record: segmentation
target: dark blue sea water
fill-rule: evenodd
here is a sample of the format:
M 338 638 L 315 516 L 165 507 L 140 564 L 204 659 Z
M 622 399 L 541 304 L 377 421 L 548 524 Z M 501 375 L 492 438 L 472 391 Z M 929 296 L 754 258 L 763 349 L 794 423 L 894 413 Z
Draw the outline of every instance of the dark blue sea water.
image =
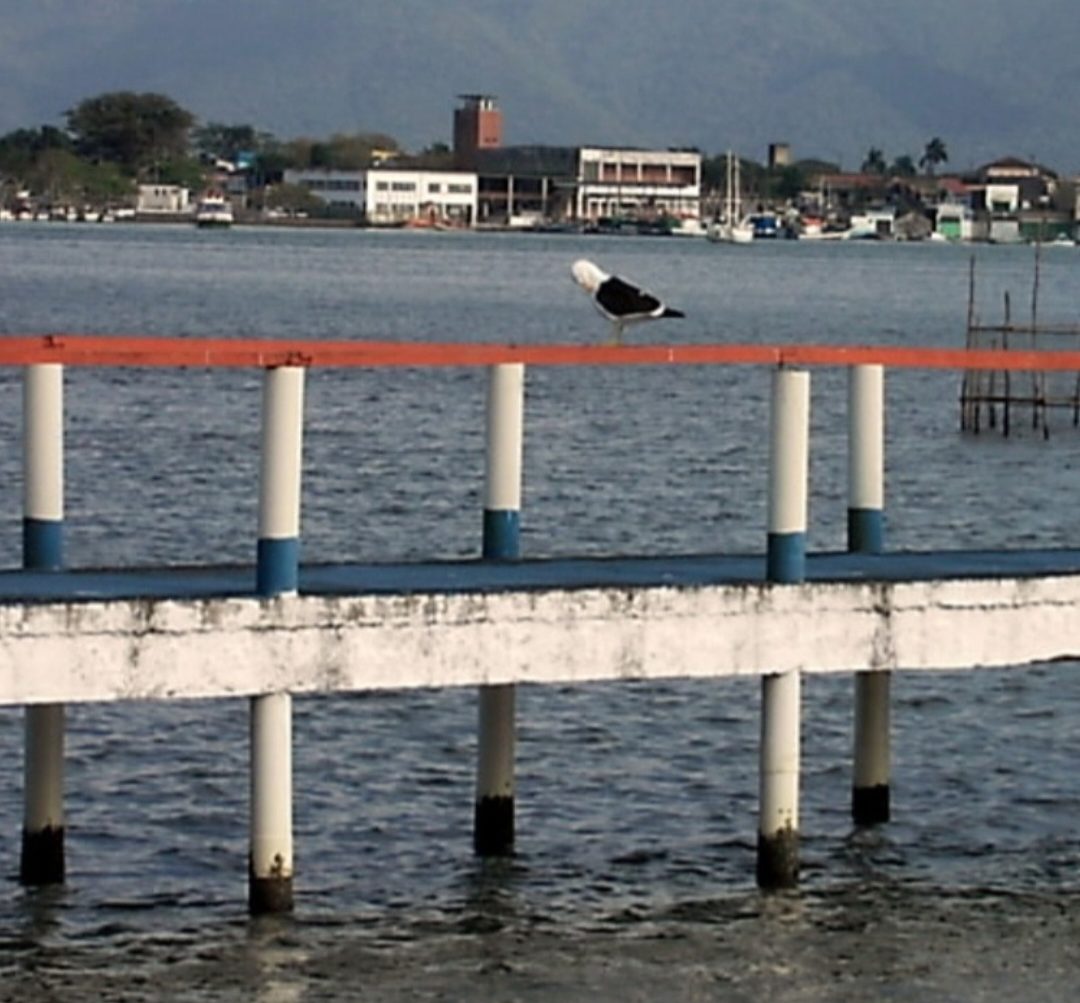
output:
M 295 704 L 296 915 L 254 922 L 246 916 L 247 702 L 235 701 L 69 707 L 67 887 L 28 893 L 15 882 L 21 814 L 22 711 L 0 711 L 0 743 L 9 783 L 0 787 L 0 999 L 377 1000 L 1072 1000 L 1080 971 L 1080 673 L 1069 663 L 982 673 L 897 675 L 894 685 L 894 822 L 861 832 L 849 824 L 851 679 L 815 677 L 804 684 L 801 889 L 764 897 L 753 887 L 759 689 L 741 680 L 524 689 L 519 696 L 518 854 L 511 862 L 479 863 L 470 855 L 476 694 L 455 690 L 298 699 Z M 627 340 L 963 345 L 971 249 L 939 245 L 783 243 L 728 248 L 690 239 L 244 229 L 212 234 L 178 227 L 10 224 L 0 227 L 0 333 L 88 332 L 207 336 L 595 343 L 608 331 L 568 274 L 580 255 L 649 286 L 688 317 L 631 332 Z M 531 369 L 526 404 L 524 547 L 529 555 L 762 549 L 769 373 L 759 368 Z M 252 560 L 256 524 L 259 374 L 221 371 L 69 370 L 67 377 L 67 556 L 72 565 Z M 479 371 L 313 371 L 307 389 L 302 535 L 304 560 L 394 559 L 479 553 L 484 377 Z M 958 374 L 914 372 L 887 375 L 887 533 L 890 547 L 1076 545 L 1080 435 L 1066 413 L 1050 415 L 1051 435 L 961 435 Z M 842 548 L 846 505 L 845 374 L 821 369 L 812 375 L 811 547 Z M 0 375 L 0 564 L 20 562 L 19 374 Z M 981 319 L 996 320 L 1009 291 L 1015 315 L 1029 308 L 1034 265 L 1030 248 L 978 248 L 976 302 Z M 1077 320 L 1080 253 L 1057 247 L 1041 255 L 1039 313 L 1044 320 Z

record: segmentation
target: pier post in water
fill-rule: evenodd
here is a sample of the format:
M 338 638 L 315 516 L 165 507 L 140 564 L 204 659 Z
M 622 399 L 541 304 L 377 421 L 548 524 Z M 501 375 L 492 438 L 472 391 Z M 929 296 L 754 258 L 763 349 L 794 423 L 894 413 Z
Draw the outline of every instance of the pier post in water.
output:
M 285 366 L 267 369 L 264 375 L 256 591 L 266 598 L 295 595 L 299 586 L 299 533 L 304 371 L 301 367 Z M 254 914 L 287 912 L 293 908 L 292 755 L 292 697 L 287 693 L 272 693 L 252 697 L 250 711 L 250 817 L 249 910 Z
M 485 560 L 517 560 L 520 556 L 520 532 L 524 383 L 524 365 L 515 363 L 492 366 L 489 371 L 486 417 L 486 455 L 482 555 Z M 480 856 L 504 856 L 513 853 L 514 835 L 515 691 L 514 684 L 484 685 L 479 692 L 478 739 L 478 763 L 474 823 L 474 850 Z
M 59 570 L 63 563 L 63 366 L 56 364 L 35 364 L 25 367 L 23 402 L 23 567 L 28 570 Z M 65 875 L 65 828 L 63 803 L 65 706 L 59 703 L 28 706 L 25 711 L 24 814 L 19 881 L 30 886 L 63 883 Z
M 799 862 L 798 825 L 801 679 L 798 670 L 763 677 L 759 785 L 759 820 L 756 882 L 765 889 L 794 887 L 798 881 Z M 779 584 L 799 583 L 805 578 L 809 435 L 809 373 L 780 367 L 773 375 L 771 405 L 766 575 L 768 580 Z
M 852 366 L 849 372 L 849 477 L 848 550 L 854 552 L 881 553 L 884 548 L 884 372 L 880 365 Z M 857 825 L 872 825 L 888 821 L 890 814 L 890 676 L 887 671 L 864 671 L 855 673 L 854 762 L 852 797 L 852 818 Z

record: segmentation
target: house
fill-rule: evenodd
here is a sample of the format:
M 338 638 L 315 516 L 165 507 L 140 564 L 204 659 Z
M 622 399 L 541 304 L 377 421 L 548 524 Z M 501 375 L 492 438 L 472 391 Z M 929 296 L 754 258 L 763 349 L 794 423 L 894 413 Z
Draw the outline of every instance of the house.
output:
M 192 208 L 189 189 L 183 186 L 156 184 L 152 185 L 139 185 L 137 195 L 136 212 L 150 214 L 179 214 L 191 212 Z

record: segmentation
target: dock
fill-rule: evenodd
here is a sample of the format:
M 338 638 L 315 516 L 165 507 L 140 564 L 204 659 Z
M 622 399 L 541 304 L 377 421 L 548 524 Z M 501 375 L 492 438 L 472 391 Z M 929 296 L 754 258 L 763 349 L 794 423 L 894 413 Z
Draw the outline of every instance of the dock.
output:
M 64 881 L 63 736 L 66 703 L 244 697 L 251 700 L 251 845 L 248 906 L 254 914 L 292 909 L 291 697 L 306 694 L 469 686 L 479 693 L 474 853 L 506 856 L 514 847 L 514 691 L 517 686 L 672 678 L 759 677 L 762 706 L 757 882 L 763 888 L 792 887 L 798 882 L 799 680 L 804 673 L 854 674 L 852 818 L 860 826 L 889 820 L 889 676 L 894 671 L 973 670 L 1080 658 L 1080 550 L 888 552 L 884 532 L 883 380 L 888 366 L 1004 371 L 1080 371 L 1080 352 L 950 350 L 804 345 L 535 346 L 365 342 L 306 342 L 33 335 L 0 339 L 0 364 L 24 368 L 24 567 L 0 572 L 0 704 L 27 706 L 25 813 L 20 878 L 30 886 Z M 770 428 L 768 515 L 760 553 L 529 560 L 520 550 L 523 389 L 527 365 L 765 365 L 773 371 Z M 264 372 L 258 527 L 253 527 L 250 565 L 96 569 L 67 568 L 63 559 L 63 372 L 65 366 L 163 366 L 257 368 Z M 304 372 L 314 366 L 479 366 L 488 370 L 485 487 L 475 560 L 307 565 L 298 559 Z M 810 367 L 842 367 L 849 371 L 848 551 L 816 554 L 807 548 L 806 519 Z

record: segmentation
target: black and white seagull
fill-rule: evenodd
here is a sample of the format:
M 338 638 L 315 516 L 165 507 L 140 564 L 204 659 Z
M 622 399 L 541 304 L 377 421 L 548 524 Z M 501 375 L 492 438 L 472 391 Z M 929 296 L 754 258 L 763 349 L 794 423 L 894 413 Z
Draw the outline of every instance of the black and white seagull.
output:
M 597 310 L 613 324 L 613 342 L 619 344 L 624 326 L 628 324 L 659 318 L 680 318 L 686 315 L 681 311 L 668 307 L 654 295 L 616 276 L 610 275 L 589 260 L 581 259 L 572 264 L 572 273 L 575 281 L 589 293 Z

